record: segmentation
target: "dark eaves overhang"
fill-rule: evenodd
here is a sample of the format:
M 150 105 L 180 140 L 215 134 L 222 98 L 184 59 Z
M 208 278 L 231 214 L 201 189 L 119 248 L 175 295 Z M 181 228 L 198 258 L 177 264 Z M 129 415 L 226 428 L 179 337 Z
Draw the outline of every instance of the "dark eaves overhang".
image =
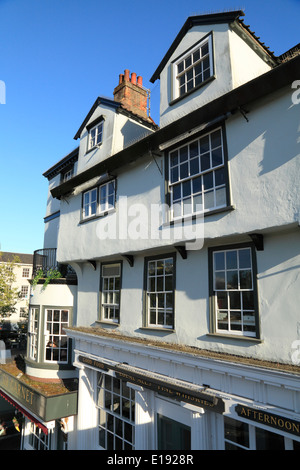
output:
M 211 122 L 219 117 L 228 115 L 228 113 L 234 113 L 240 110 L 248 104 L 262 98 L 271 93 L 291 84 L 299 76 L 300 59 L 300 55 L 289 61 L 281 64 L 262 75 L 231 91 L 195 110 L 183 117 L 160 129 L 121 151 L 77 175 L 51 190 L 52 197 L 59 199 L 71 193 L 74 188 L 84 183 L 97 176 L 107 173 L 111 173 L 116 170 L 135 161 L 149 152 L 155 152 L 160 146 L 176 137 L 189 132 L 199 126 Z
M 79 147 L 77 147 L 71 152 L 50 168 L 45 172 L 44 171 L 43 176 L 47 178 L 49 180 L 61 172 L 62 170 L 70 165 L 76 161 L 77 161 L 79 152 Z

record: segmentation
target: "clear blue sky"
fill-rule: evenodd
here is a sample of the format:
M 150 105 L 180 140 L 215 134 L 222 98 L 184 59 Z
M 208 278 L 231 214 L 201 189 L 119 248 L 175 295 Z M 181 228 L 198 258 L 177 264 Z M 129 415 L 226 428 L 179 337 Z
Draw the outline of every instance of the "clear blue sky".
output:
M 6 104 L 0 104 L 0 250 L 30 253 L 43 247 L 44 219 L 46 207 L 48 182 L 41 174 L 76 147 L 78 143 L 73 138 L 94 101 L 98 95 L 113 97 L 113 89 L 118 83 L 118 77 L 126 68 L 143 76 L 143 85 L 151 90 L 151 116 L 159 123 L 159 80 L 152 85 L 149 80 L 188 16 L 197 14 L 236 9 L 243 9 L 245 13 L 244 21 L 275 54 L 279 55 L 299 43 L 300 0 L 276 0 L 270 1 L 244 0 L 243 4 L 233 4 L 232 0 L 221 0 L 205 2 L 193 0 L 154 0 L 147 2 L 133 0 L 126 2 L 119 0 L 0 0 L 0 80 L 6 84 Z

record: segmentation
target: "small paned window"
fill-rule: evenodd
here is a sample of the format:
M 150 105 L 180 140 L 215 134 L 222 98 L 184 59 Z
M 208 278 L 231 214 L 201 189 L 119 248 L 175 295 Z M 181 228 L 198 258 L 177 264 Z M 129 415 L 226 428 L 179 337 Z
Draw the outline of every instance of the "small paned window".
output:
M 67 181 L 73 177 L 74 169 L 73 167 L 67 171 L 63 173 L 62 177 L 62 181 L 64 182 Z
M 119 323 L 120 315 L 120 300 L 121 278 L 121 264 L 114 264 L 102 265 L 101 278 L 101 319 L 104 321 Z
M 31 307 L 29 314 L 28 333 L 29 356 L 32 360 L 36 360 L 37 358 L 38 335 L 38 323 L 39 309 L 35 307 Z
M 87 218 L 97 214 L 97 188 L 94 188 L 94 189 L 87 191 L 83 194 L 83 218 Z
M 213 284 L 212 288 L 213 296 L 216 332 L 256 337 L 257 326 L 256 323 L 256 300 L 255 277 L 252 258 L 252 249 L 249 247 L 235 249 L 217 250 L 212 252 L 213 274 Z
M 175 79 L 174 99 L 184 96 L 187 93 L 198 87 L 209 79 L 213 74 L 212 42 L 211 36 L 208 36 L 206 39 L 199 43 L 185 54 L 178 59 L 173 64 L 173 68 Z
M 236 450 L 240 451 L 245 450 L 288 450 L 297 449 L 299 442 L 293 440 L 293 439 L 274 432 L 270 430 L 265 429 L 225 416 L 224 419 L 224 450 Z
M 169 188 L 171 199 L 171 219 L 178 219 L 187 216 L 202 213 L 227 206 L 227 179 L 224 161 L 224 155 L 222 129 L 218 128 L 212 132 L 205 134 L 198 139 L 175 149 L 169 152 Z
M 89 130 L 89 138 L 88 149 L 91 149 L 95 147 L 100 145 L 102 143 L 103 131 L 103 121 L 101 122 Z
M 115 182 L 113 181 L 108 182 L 108 183 L 101 185 L 99 189 L 100 193 L 100 213 L 102 213 L 113 209 L 115 205 Z
M 126 382 L 109 375 L 98 373 L 97 394 L 98 418 L 99 440 L 99 445 L 106 450 L 135 450 L 135 391 L 127 386 Z
M 65 309 L 46 309 L 46 313 L 45 338 L 45 360 L 52 362 L 61 362 L 66 363 L 68 360 L 68 348 L 69 344 L 67 336 L 64 328 L 69 326 L 69 310 Z
M 21 288 L 20 297 L 24 299 L 28 298 L 28 293 L 29 287 L 27 286 L 21 286 Z
M 112 180 L 97 187 L 87 191 L 83 193 L 82 206 L 82 219 L 86 219 L 95 216 L 100 215 L 104 215 L 115 208 L 115 180 Z
M 147 326 L 152 327 L 173 328 L 174 324 L 174 305 L 175 273 L 174 256 L 165 258 L 148 260 L 146 262 L 147 281 L 146 294 L 146 320 Z
M 49 438 L 50 434 L 45 434 L 42 429 L 39 428 L 35 423 L 31 422 L 30 425 L 29 443 L 31 447 L 35 450 L 50 450 L 50 442 Z
M 28 268 L 23 268 L 22 273 L 22 277 L 25 278 L 29 278 L 30 274 L 30 269 Z

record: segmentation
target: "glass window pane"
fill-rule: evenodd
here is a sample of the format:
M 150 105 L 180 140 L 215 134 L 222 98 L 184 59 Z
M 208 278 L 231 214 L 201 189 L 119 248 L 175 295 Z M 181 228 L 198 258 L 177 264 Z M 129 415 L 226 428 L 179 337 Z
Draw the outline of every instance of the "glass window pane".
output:
M 249 248 L 245 249 L 240 249 L 239 252 L 239 267 L 240 269 L 245 268 L 250 268 L 251 266 L 251 253 Z
M 220 147 L 222 143 L 221 140 L 221 134 L 220 130 L 218 130 L 216 131 L 211 133 L 211 145 L 212 149 L 217 148 L 215 147 Z
M 177 181 L 178 181 L 179 177 L 179 171 L 178 167 L 173 167 L 175 168 L 171 168 L 171 183 L 173 183 Z
M 225 253 L 223 252 L 215 252 L 214 255 L 214 264 L 215 270 L 224 270 L 225 268 Z
M 226 189 L 224 188 L 218 188 L 215 193 L 216 197 L 216 207 L 218 207 L 226 205 Z
M 224 436 L 226 440 L 236 443 L 245 447 L 249 447 L 249 428 L 248 424 L 238 421 L 224 416 Z
M 222 148 L 219 148 L 212 151 L 212 165 L 213 167 L 221 165 L 223 162 Z
M 206 173 L 203 177 L 203 182 L 204 190 L 209 189 L 213 187 L 213 172 L 208 172 L 210 173 Z
M 254 310 L 254 305 L 253 292 L 251 291 L 244 291 L 243 293 L 242 291 L 242 295 L 243 309 L 246 310 Z
M 284 437 L 281 435 L 256 427 L 256 450 L 283 450 L 285 449 L 284 442 Z
M 193 194 L 197 193 L 202 191 L 202 188 L 201 177 L 197 177 L 192 180 L 193 182 Z
M 204 208 L 206 209 L 213 208 L 215 206 L 214 195 L 214 191 L 209 191 L 205 193 L 204 194 Z
M 237 289 L 238 287 L 238 272 L 236 271 L 228 271 L 227 274 L 227 289 Z
M 175 151 L 170 153 L 170 166 L 172 167 L 178 164 L 178 152 L 177 150 Z
M 227 251 L 226 254 L 226 268 L 229 269 L 237 269 L 237 252 L 235 251 Z
M 223 311 L 219 310 L 217 314 L 217 325 L 218 329 L 227 330 L 228 330 L 228 313 L 227 311 Z
M 190 196 L 191 192 L 191 182 L 189 181 L 187 181 L 182 184 L 182 197 L 185 197 Z
M 217 292 L 217 306 L 220 310 L 224 310 L 228 308 L 228 302 L 227 293 L 223 291 L 224 292 L 221 291 Z
M 179 153 L 180 159 L 180 163 L 181 163 L 187 160 L 188 158 L 188 147 L 186 146 L 181 148 L 180 147 Z
M 190 151 L 190 158 L 192 158 L 199 155 L 198 141 L 196 141 L 194 142 L 189 145 Z
M 209 151 L 209 135 L 207 135 L 200 139 L 200 150 L 201 154 L 202 154 Z
M 224 290 L 225 288 L 225 273 L 224 271 L 220 271 L 216 273 L 215 278 L 215 290 Z
M 210 152 L 201 155 L 201 171 L 203 171 L 207 170 L 211 167 L 210 160 Z
M 229 292 L 230 308 L 231 309 L 241 309 L 241 299 L 240 297 L 241 295 L 239 291 L 235 291 L 233 292 Z
M 252 275 L 250 270 L 241 270 L 240 273 L 240 288 L 243 289 L 252 289 Z
M 188 163 L 184 163 L 180 165 L 180 179 L 184 179 L 188 177 L 189 176 L 188 171 Z
M 190 174 L 191 176 L 195 175 L 199 173 L 199 159 L 197 158 L 195 158 L 190 161 Z

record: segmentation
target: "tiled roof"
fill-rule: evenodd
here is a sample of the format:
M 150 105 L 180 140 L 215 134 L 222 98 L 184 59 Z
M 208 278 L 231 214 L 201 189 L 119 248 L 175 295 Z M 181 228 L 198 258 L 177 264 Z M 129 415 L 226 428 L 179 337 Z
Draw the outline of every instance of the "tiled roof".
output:
M 13 261 L 15 257 L 18 257 L 20 259 L 20 263 L 23 264 L 33 264 L 33 254 L 29 254 L 10 252 L 0 252 L 0 262 L 9 262 Z

